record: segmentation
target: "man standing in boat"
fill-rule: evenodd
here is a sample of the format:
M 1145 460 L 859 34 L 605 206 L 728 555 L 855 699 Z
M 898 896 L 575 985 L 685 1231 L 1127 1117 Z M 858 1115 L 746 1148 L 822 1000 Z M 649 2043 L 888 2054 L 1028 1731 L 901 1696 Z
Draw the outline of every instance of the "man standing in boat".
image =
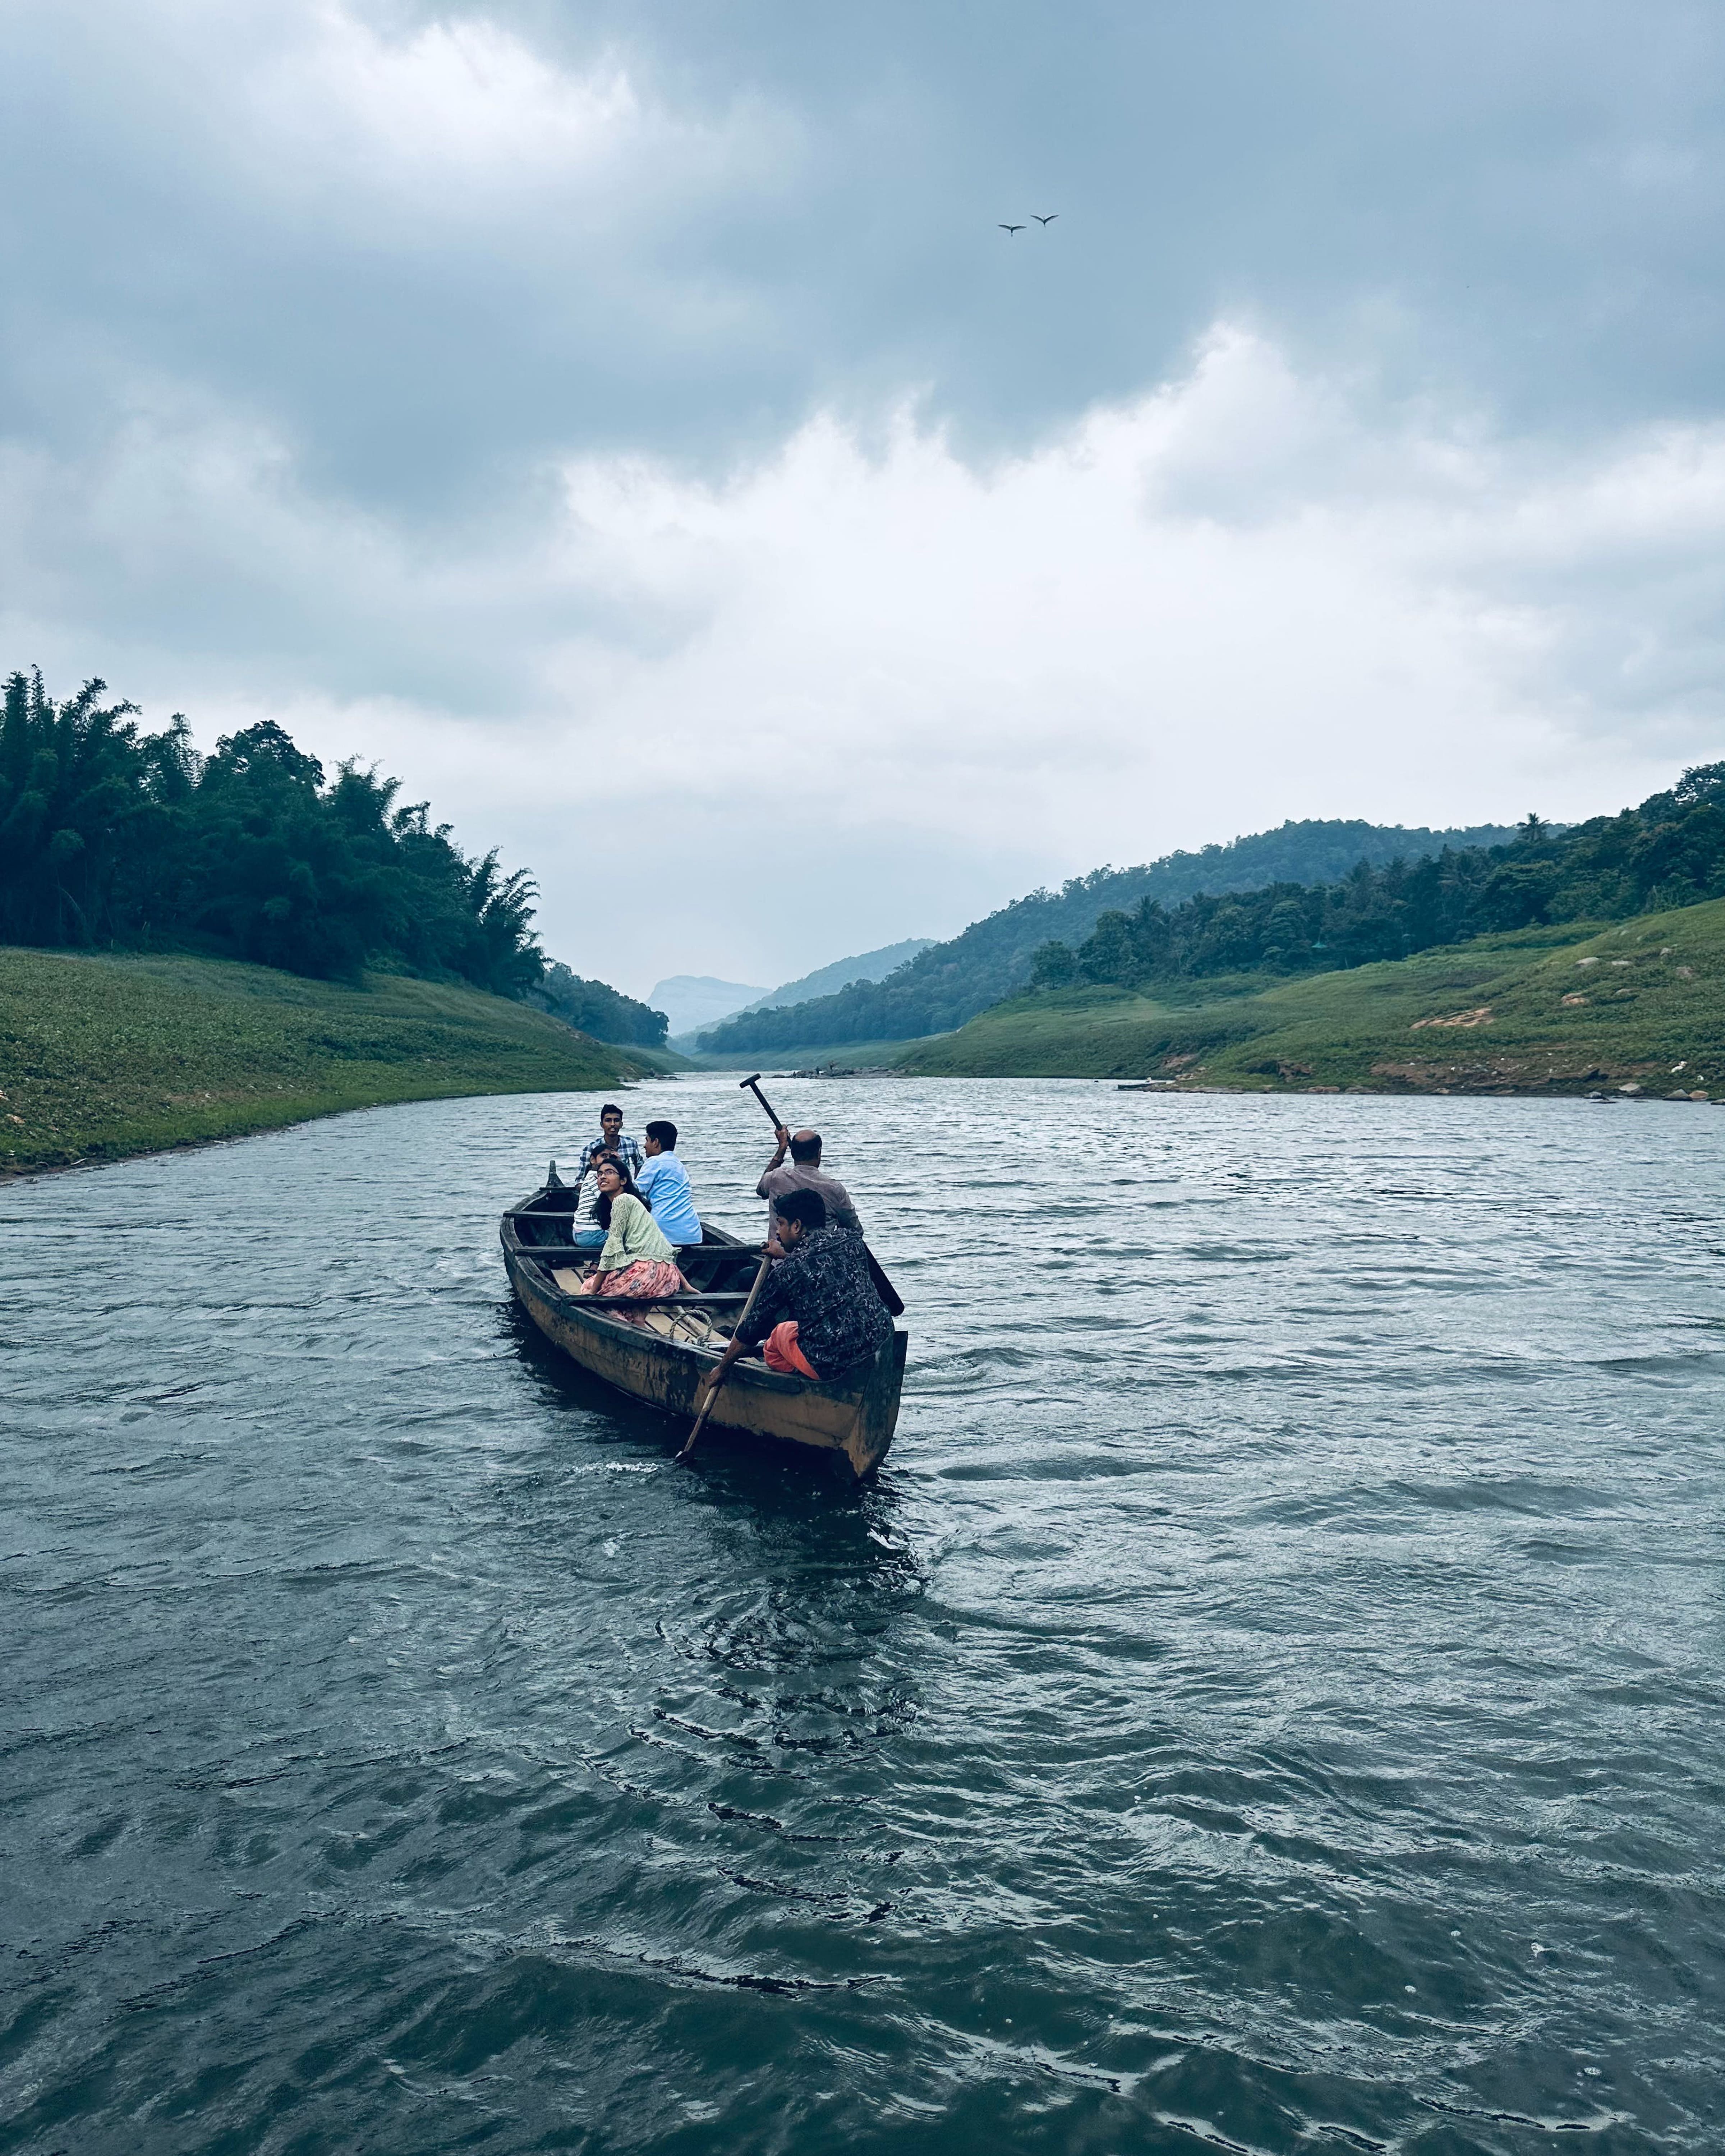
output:
M 646 1158 L 639 1141 L 623 1131 L 623 1112 L 614 1102 L 603 1105 L 600 1113 L 600 1137 L 589 1141 L 585 1151 L 588 1158 L 598 1147 L 617 1158 L 626 1168 L 632 1181 L 638 1181 Z
M 775 1258 L 787 1255 L 778 1231 L 781 1200 L 794 1190 L 811 1192 L 820 1198 L 827 1223 L 861 1234 L 861 1221 L 842 1183 L 821 1172 L 822 1138 L 819 1132 L 806 1127 L 793 1134 L 783 1124 L 776 1127 L 777 1149 L 757 1184 L 757 1195 L 768 1202 L 770 1209 L 767 1248 Z
M 809 1188 L 785 1191 L 777 1202 L 777 1231 L 785 1255 L 771 1270 L 747 1319 L 739 1322 L 717 1368 L 702 1378 L 702 1395 L 716 1386 L 739 1356 L 758 1345 L 769 1369 L 823 1382 L 834 1380 L 876 1355 L 892 1336 L 892 1322 L 872 1280 L 861 1233 L 829 1221 L 820 1194 Z

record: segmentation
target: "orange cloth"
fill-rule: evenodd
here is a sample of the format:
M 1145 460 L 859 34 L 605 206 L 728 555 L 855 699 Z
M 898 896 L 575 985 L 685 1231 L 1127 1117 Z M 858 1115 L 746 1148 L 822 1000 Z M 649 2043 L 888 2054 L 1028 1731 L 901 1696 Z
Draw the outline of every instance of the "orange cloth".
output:
M 793 1319 L 776 1324 L 762 1344 L 762 1355 L 769 1368 L 785 1373 L 802 1375 L 819 1382 L 819 1375 L 802 1352 L 798 1344 L 798 1323 Z

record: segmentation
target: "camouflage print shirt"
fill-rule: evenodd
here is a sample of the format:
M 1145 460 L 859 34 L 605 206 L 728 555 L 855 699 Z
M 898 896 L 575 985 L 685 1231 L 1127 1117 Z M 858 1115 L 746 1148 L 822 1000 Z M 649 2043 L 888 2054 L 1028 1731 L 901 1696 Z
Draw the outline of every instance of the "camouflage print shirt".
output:
M 804 1235 L 788 1255 L 772 1267 L 747 1324 L 737 1328 L 745 1345 L 757 1346 L 778 1323 L 792 1319 L 798 1325 L 798 1348 L 822 1378 L 834 1378 L 875 1354 L 892 1333 L 891 1320 L 880 1301 L 870 1272 L 860 1232 L 830 1224 Z

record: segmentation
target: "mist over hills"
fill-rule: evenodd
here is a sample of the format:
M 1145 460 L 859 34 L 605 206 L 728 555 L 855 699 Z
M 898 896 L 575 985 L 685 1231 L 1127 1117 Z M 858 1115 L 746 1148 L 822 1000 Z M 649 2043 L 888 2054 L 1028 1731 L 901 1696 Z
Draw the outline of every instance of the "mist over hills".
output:
M 700 1053 L 709 1027 L 723 1019 L 757 1009 L 796 1004 L 838 991 L 854 983 L 877 982 L 930 946 L 931 938 L 910 938 L 870 952 L 841 959 L 771 990 L 736 992 L 752 994 L 752 1001 L 729 1000 L 720 1012 L 706 1009 L 703 1015 L 679 1025 L 674 1019 L 671 1046 L 686 1053 Z M 736 986 L 703 977 L 679 977 L 660 984 L 653 993 L 655 1004 L 668 996 L 685 1012 L 701 1001 L 715 1001 Z
M 1127 869 L 1102 868 L 1067 881 L 1056 893 L 1040 889 L 1007 905 L 949 940 L 928 945 L 881 980 L 860 983 L 790 1005 L 757 1007 L 701 1033 L 703 1052 L 753 1054 L 853 1041 L 906 1040 L 952 1029 L 1029 983 L 1034 952 L 1046 942 L 1082 942 L 1104 912 L 1135 907 L 1146 899 L 1170 906 L 1199 895 L 1247 891 L 1276 883 L 1317 884 L 1338 880 L 1363 861 L 1374 867 L 1454 850 L 1502 845 L 1514 837 L 1514 827 L 1491 825 L 1445 829 L 1375 825 L 1362 820 L 1308 819 Z
M 653 1009 L 603 983 L 579 977 L 562 962 L 549 962 L 540 983 L 528 992 L 527 999 L 589 1037 L 612 1044 L 659 1048 L 664 1046 L 669 1023 L 665 1011 Z
M 705 1027 L 749 1007 L 752 998 L 771 993 L 757 985 L 734 983 L 715 977 L 679 975 L 656 983 L 648 999 L 653 1007 L 666 1014 L 672 1045 L 676 1045 Z
M 851 984 L 880 982 L 900 967 L 932 946 L 933 938 L 909 938 L 877 950 L 842 959 L 758 996 L 753 1002 L 725 1016 L 742 1016 L 753 1011 L 798 1004 L 837 993 Z M 703 1043 L 707 1036 L 705 1028 L 699 1037 Z

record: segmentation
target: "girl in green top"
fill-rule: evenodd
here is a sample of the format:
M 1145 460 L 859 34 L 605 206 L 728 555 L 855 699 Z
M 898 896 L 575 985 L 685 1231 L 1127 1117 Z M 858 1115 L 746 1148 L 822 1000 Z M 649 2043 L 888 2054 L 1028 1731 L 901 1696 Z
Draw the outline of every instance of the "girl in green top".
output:
M 584 1294 L 623 1295 L 653 1299 L 685 1291 L 687 1285 L 675 1263 L 674 1248 L 654 1221 L 649 1207 L 637 1191 L 626 1169 L 616 1159 L 603 1159 L 596 1169 L 598 1191 L 597 1219 L 608 1233 L 594 1271 L 575 1292 Z

